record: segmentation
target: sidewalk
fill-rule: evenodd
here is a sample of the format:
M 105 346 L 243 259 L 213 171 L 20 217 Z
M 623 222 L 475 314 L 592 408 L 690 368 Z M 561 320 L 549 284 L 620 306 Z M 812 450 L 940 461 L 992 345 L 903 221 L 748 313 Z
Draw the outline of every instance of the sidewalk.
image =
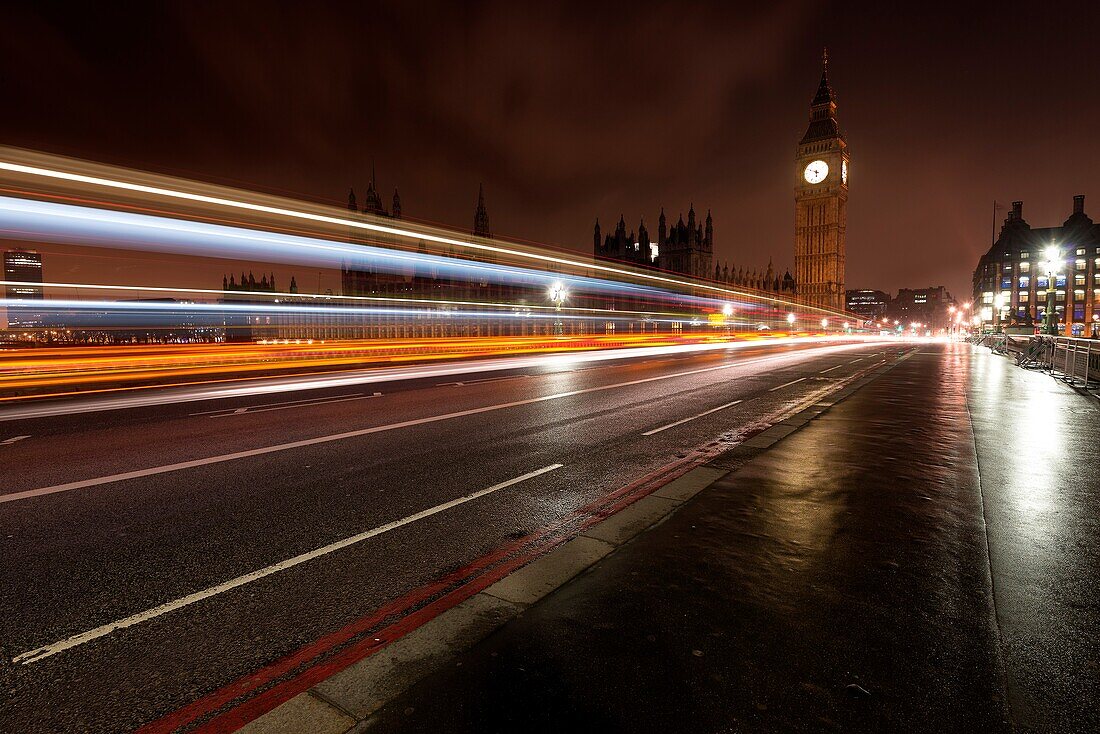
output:
M 672 515 L 465 651 L 439 650 L 446 664 L 352 728 L 356 731 L 478 732 L 545 731 L 676 732 L 807 731 L 1100 731 L 1097 636 L 1100 618 L 1095 583 L 1100 570 L 1100 511 L 1092 494 L 1100 489 L 1100 410 L 1095 402 L 1042 375 L 1023 371 L 1001 358 L 960 344 L 925 346 L 760 455 L 715 482 Z M 313 694 L 319 711 L 356 713 L 340 701 L 340 688 L 322 684 Z M 295 729 L 275 716 L 253 732 Z

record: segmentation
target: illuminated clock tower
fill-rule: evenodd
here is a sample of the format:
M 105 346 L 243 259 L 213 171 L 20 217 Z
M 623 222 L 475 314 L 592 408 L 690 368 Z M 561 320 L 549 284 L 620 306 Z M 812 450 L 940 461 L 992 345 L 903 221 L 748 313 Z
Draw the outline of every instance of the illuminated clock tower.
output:
M 809 126 L 797 149 L 796 223 L 795 242 L 795 278 L 799 296 L 810 304 L 842 311 L 845 304 L 845 262 L 846 210 L 848 195 L 849 153 L 837 120 L 837 107 L 834 94 L 828 82 L 828 52 L 823 55 L 823 70 L 819 87 L 811 104 Z

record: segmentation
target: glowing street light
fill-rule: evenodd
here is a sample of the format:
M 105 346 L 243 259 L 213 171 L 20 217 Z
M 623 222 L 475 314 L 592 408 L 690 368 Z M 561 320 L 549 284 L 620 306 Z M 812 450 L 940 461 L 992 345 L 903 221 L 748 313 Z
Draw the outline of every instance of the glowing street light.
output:
M 564 285 L 559 281 L 553 283 L 548 290 L 548 299 L 555 304 L 555 311 L 560 313 L 564 302 L 568 298 L 568 293 Z M 559 335 L 563 335 L 563 324 L 559 317 L 555 322 L 555 332 Z
M 727 318 L 733 315 L 734 310 L 732 304 L 727 303 L 722 306 L 722 312 L 723 316 Z
M 1044 259 L 1038 263 L 1039 271 L 1045 273 L 1047 279 L 1046 300 L 1046 306 L 1044 314 L 1044 329 L 1048 335 L 1058 335 L 1058 320 L 1055 303 L 1055 284 L 1054 280 L 1061 265 L 1061 253 L 1058 247 L 1052 242 L 1050 246 L 1044 249 L 1043 254 Z
M 787 313 L 786 319 L 789 325 L 793 326 L 795 322 L 796 318 L 795 313 Z
M 822 318 L 821 323 L 822 330 L 823 329 L 827 329 L 828 327 L 828 319 L 826 318 Z
M 561 310 L 562 305 L 568 297 L 568 293 L 562 282 L 555 282 L 550 287 L 548 291 L 548 297 L 551 302 L 555 303 L 557 312 Z
M 994 297 L 993 320 L 993 330 L 995 333 L 1000 331 L 1000 321 L 1002 309 L 1004 308 L 1006 298 L 1004 291 L 998 291 Z

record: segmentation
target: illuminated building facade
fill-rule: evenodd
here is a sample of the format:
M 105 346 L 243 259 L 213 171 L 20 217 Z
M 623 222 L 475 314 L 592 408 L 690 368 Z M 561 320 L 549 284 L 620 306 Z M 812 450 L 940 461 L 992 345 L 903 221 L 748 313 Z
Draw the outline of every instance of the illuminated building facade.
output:
M 6 251 L 4 255 L 4 280 L 9 282 L 5 289 L 5 297 L 12 300 L 29 301 L 39 301 L 44 298 L 42 261 L 39 253 L 33 250 L 15 249 Z M 43 313 L 17 306 L 8 306 L 7 311 L 8 329 L 33 329 L 45 326 Z
M 1089 336 L 1100 319 L 1100 227 L 1085 214 L 1083 195 L 1073 196 L 1072 212 L 1060 227 L 1032 228 L 1022 216 L 1023 201 L 1013 202 L 997 238 L 987 253 L 981 257 L 973 274 L 973 298 L 978 315 L 986 326 L 992 326 L 995 306 L 998 300 L 1002 303 L 998 320 L 1001 325 L 1039 326 L 1046 310 L 1048 288 L 1055 289 L 1055 308 L 1064 334 Z M 1045 251 L 1052 247 L 1057 249 L 1059 266 L 1051 285 L 1039 263 L 1046 259 Z
M 952 318 L 950 308 L 956 304 L 950 293 L 942 286 L 913 289 L 904 288 L 899 290 L 887 312 L 889 318 L 898 320 L 903 326 L 918 323 L 933 330 L 949 327 Z
M 811 104 L 809 125 L 797 148 L 796 161 L 798 180 L 795 192 L 796 204 L 795 239 L 795 279 L 801 300 L 812 305 L 839 310 L 845 306 L 846 227 L 848 194 L 849 152 L 838 123 L 836 98 L 828 80 L 828 58 L 825 54 L 819 88 Z
M 889 294 L 880 290 L 863 289 L 845 290 L 845 310 L 861 316 L 866 320 L 876 320 L 885 316 L 890 307 L 892 300 Z

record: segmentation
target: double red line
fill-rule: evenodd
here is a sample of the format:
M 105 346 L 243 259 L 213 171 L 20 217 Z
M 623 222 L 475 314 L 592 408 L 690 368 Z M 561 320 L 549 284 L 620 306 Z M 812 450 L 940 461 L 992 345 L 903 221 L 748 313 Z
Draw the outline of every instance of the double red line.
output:
M 242 677 L 169 714 L 138 729 L 139 734 L 158 734 L 182 730 L 192 732 L 222 732 L 235 730 L 345 668 L 369 656 L 570 539 L 713 457 L 719 449 L 691 454 L 609 494 L 528 535 L 499 548 L 465 566 L 396 599 L 377 610 L 248 675 Z
M 140 728 L 137 734 L 165 734 L 178 731 L 207 733 L 233 731 L 347 667 L 371 655 L 563 543 L 726 450 L 726 446 L 717 445 L 694 452 L 588 504 L 570 514 L 394 600 L 379 609 L 250 674 L 246 675 L 167 715 Z M 876 369 L 886 360 L 869 366 L 838 382 L 830 393 Z M 765 426 L 739 434 L 738 441 L 744 441 L 771 424 L 765 421 Z M 782 411 L 768 421 L 784 418 L 789 411 Z

